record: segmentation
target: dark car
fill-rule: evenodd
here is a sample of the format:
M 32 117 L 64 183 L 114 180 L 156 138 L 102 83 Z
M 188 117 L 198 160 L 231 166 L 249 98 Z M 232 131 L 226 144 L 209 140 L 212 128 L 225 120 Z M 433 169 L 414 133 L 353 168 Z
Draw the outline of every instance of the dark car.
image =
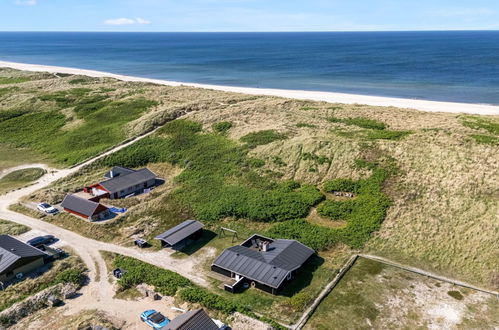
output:
M 43 236 L 39 236 L 31 239 L 26 243 L 34 247 L 41 247 L 39 246 L 50 244 L 56 241 L 57 239 L 52 235 L 47 235 Z

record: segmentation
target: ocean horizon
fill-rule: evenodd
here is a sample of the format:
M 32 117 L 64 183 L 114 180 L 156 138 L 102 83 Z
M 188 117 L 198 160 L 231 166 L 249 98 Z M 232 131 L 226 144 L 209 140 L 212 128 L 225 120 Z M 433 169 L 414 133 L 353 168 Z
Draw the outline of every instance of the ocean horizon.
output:
M 61 66 L 102 71 L 125 75 L 182 82 L 243 87 L 270 88 L 333 92 L 427 100 L 499 105 L 499 31 L 415 31 L 411 32 L 176 32 L 167 33 L 159 32 L 0 32 L 0 60 L 34 64 Z

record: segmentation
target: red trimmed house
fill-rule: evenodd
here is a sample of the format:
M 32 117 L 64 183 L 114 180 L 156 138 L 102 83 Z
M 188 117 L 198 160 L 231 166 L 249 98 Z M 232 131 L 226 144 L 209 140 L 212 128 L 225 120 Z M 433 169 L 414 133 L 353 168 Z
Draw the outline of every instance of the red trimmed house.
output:
M 89 200 L 73 195 L 66 195 L 61 205 L 65 211 L 89 220 L 91 221 L 102 220 L 110 216 L 110 212 L 107 207 L 97 202 Z

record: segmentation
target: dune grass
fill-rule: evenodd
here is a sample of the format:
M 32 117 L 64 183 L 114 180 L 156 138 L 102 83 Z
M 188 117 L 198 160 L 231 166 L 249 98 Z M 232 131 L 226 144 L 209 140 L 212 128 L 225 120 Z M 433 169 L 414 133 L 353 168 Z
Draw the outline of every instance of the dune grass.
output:
M 452 328 L 456 329 L 485 328 L 499 324 L 499 304 L 494 296 L 459 287 L 378 263 L 367 259 L 360 258 L 325 299 L 321 303 L 304 328 L 318 330 L 352 328 L 356 329 L 417 328 Z M 424 302 L 431 301 L 430 307 Z
M 14 235 L 12 236 L 20 235 L 32 229 L 29 227 L 9 221 L 1 219 L 0 220 L 0 234 L 3 235 Z
M 0 194 L 15 189 L 23 187 L 34 182 L 45 174 L 47 172 L 41 168 L 25 168 L 27 169 L 22 169 L 14 171 L 0 178 Z

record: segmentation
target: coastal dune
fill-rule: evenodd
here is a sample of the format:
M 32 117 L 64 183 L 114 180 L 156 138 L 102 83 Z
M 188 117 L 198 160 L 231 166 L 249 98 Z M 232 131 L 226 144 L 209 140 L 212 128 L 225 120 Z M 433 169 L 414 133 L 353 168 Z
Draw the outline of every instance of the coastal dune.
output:
M 475 104 L 433 101 L 363 95 L 328 92 L 297 90 L 243 87 L 190 83 L 172 81 L 130 76 L 117 74 L 106 72 L 74 68 L 42 65 L 0 61 L 0 67 L 6 67 L 20 70 L 69 74 L 82 75 L 93 77 L 109 77 L 124 81 L 147 82 L 164 85 L 173 86 L 186 86 L 232 92 L 255 95 L 264 95 L 306 100 L 321 101 L 336 103 L 353 104 L 363 104 L 375 106 L 389 106 L 433 112 L 462 113 L 488 115 L 499 115 L 499 106 L 480 104 Z

